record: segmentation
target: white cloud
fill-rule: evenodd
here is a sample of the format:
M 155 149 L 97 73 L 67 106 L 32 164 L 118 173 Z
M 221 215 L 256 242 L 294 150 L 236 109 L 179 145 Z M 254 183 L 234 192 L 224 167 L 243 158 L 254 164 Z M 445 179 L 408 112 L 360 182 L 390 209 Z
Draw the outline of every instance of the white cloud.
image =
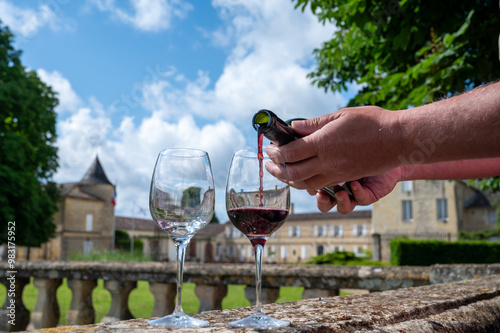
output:
M 12 4 L 6 0 L 0 0 L 0 18 L 21 40 L 25 40 L 34 37 L 42 27 L 48 26 L 53 30 L 57 30 L 63 27 L 67 28 L 72 25 L 67 21 L 63 21 L 57 14 L 60 8 L 59 2 L 51 2 L 51 7 L 48 3 L 43 3 L 38 6 L 37 9 L 25 8 L 21 8 Z
M 181 0 L 131 0 L 132 14 L 116 5 L 114 0 L 93 0 L 93 2 L 99 10 L 110 12 L 114 18 L 124 23 L 129 24 L 140 30 L 154 32 L 164 30 L 170 28 L 171 22 L 174 17 L 184 18 L 192 8 L 192 5 Z
M 56 109 L 58 113 L 67 112 L 77 112 L 79 107 L 83 104 L 81 100 L 73 89 L 72 90 L 71 84 L 68 79 L 64 78 L 62 74 L 57 71 L 49 72 L 43 69 L 38 69 L 37 73 L 41 80 L 53 88 L 54 91 L 58 93 L 59 104 Z
M 284 118 L 299 117 L 312 117 L 331 112 L 346 104 L 345 99 L 338 94 L 326 94 L 321 90 L 312 86 L 310 81 L 306 76 L 312 69 L 312 50 L 331 37 L 332 28 L 321 25 L 313 15 L 295 10 L 288 1 L 235 1 L 214 1 L 214 6 L 221 12 L 220 16 L 225 18 L 223 27 L 214 32 L 213 37 L 220 44 L 229 45 L 229 40 L 233 40 L 233 46 L 222 73 L 211 88 L 208 74 L 200 71 L 195 81 L 181 80 L 184 86 L 178 89 L 179 81 L 173 82 L 174 78 L 165 76 L 161 79 L 142 86 L 144 98 L 141 105 L 148 110 L 162 112 L 164 117 L 172 119 L 187 112 L 208 119 L 223 118 L 243 126 L 248 122 L 254 112 L 262 108 L 272 108 Z
M 191 147 L 207 150 L 210 156 L 217 188 L 216 197 L 217 215 L 221 221 L 226 221 L 224 190 L 230 159 L 234 151 L 246 145 L 254 146 L 256 140 L 250 121 L 253 114 L 261 108 L 269 108 L 285 119 L 293 117 L 312 117 L 335 111 L 347 102 L 338 94 L 327 94 L 312 85 L 305 75 L 312 70 L 312 50 L 331 37 L 332 28 L 320 24 L 312 14 L 295 10 L 289 0 L 273 1 L 217 0 L 212 2 L 223 18 L 223 26 L 214 33 L 220 45 L 231 47 L 222 74 L 212 83 L 207 72 L 199 71 L 196 79 L 190 80 L 171 68 L 165 73 L 155 71 L 153 77 L 136 84 L 140 106 L 149 112 L 146 118 L 124 117 L 118 120 L 119 127 L 113 129 L 110 117 L 115 106 L 110 106 L 108 115 L 98 101 L 92 101 L 84 108 L 71 102 L 77 100 L 71 86 L 54 73 L 47 75 L 54 82 L 59 82 L 58 89 L 66 109 L 77 110 L 66 119 L 58 123 L 61 168 L 55 178 L 67 180 L 80 180 L 97 152 L 111 181 L 118 185 L 117 215 L 134 216 L 134 202 L 143 208 L 148 208 L 149 182 L 158 152 L 165 147 Z M 135 13 L 131 15 L 118 8 L 114 1 L 94 0 L 100 10 L 112 12 L 115 17 L 140 29 L 150 31 L 168 28 L 172 13 L 171 6 L 179 6 L 180 2 L 156 2 L 160 16 L 151 16 L 149 26 L 142 22 L 148 14 L 138 9 L 147 2 L 134 2 Z M 296 212 L 317 211 L 314 198 L 303 192 L 292 191 Z M 157 21 L 162 15 L 166 15 L 163 23 Z M 165 7 L 170 11 L 168 15 L 163 11 Z

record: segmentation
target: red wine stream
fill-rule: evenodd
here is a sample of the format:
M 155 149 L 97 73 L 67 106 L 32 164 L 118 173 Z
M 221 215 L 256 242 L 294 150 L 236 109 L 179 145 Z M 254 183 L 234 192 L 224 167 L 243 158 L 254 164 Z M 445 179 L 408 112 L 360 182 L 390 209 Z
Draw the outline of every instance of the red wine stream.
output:
M 260 207 L 263 207 L 263 155 L 262 151 L 263 139 L 263 134 L 259 129 L 258 134 L 258 151 L 259 169 L 260 185 L 259 189 L 260 199 Z

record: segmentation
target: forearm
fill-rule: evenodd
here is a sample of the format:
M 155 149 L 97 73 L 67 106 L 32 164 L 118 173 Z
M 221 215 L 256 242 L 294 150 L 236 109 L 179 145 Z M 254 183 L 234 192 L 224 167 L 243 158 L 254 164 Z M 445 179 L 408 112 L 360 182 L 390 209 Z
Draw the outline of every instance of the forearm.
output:
M 423 164 L 457 160 L 500 157 L 500 82 L 484 86 L 454 97 L 419 107 L 399 112 L 399 122 L 401 130 L 401 148 L 403 153 L 397 157 L 400 165 Z
M 452 161 L 428 164 L 412 165 L 405 166 L 401 168 L 401 180 L 449 180 L 470 179 L 483 178 L 495 176 L 500 176 L 500 158 L 488 158 L 486 159 Z

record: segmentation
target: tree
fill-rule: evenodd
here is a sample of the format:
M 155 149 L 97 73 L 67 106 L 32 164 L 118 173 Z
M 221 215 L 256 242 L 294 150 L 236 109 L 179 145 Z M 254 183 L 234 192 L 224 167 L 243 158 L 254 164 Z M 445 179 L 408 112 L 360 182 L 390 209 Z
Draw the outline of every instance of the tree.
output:
M 377 105 L 387 109 L 403 109 L 428 103 L 500 78 L 499 44 L 500 16 L 498 1 L 488 0 L 455 1 L 449 0 L 313 0 L 291 0 L 304 11 L 309 7 L 323 24 L 331 23 L 336 27 L 332 39 L 323 43 L 322 47 L 314 50 L 317 68 L 308 75 L 314 84 L 326 91 L 339 92 L 347 90 L 351 83 L 361 84 L 361 89 L 349 102 L 348 106 Z M 500 177 L 482 180 L 480 187 L 500 190 Z
M 57 168 L 57 151 L 54 145 L 56 138 L 56 115 L 54 109 L 58 102 L 54 92 L 40 80 L 36 73 L 25 68 L 20 61 L 21 52 L 12 46 L 14 36 L 7 27 L 3 26 L 0 21 L 0 149 L 0 237 L 0 243 L 6 243 L 8 222 L 15 222 L 15 238 L 8 239 L 17 245 L 39 246 L 51 238 L 56 230 L 52 220 L 57 208 L 58 191 L 56 185 L 48 181 Z

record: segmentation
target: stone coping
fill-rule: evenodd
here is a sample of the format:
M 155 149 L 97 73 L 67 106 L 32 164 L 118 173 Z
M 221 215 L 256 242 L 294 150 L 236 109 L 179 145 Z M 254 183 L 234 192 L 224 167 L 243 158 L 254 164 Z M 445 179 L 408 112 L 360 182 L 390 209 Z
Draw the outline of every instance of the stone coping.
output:
M 492 276 L 458 282 L 400 289 L 374 293 L 341 297 L 318 298 L 286 303 L 265 305 L 263 308 L 265 313 L 277 318 L 291 322 L 291 327 L 270 330 L 266 331 L 289 333 L 302 332 L 326 333 L 331 332 L 392 332 L 396 333 L 427 332 L 498 332 L 500 327 L 500 275 Z M 252 314 L 253 308 L 249 308 L 202 312 L 192 316 L 210 321 L 210 326 L 196 329 L 180 329 L 158 328 L 147 325 L 147 319 L 139 319 L 83 326 L 65 326 L 41 330 L 36 332 L 94 332 L 98 333 L 119 332 L 191 332 L 204 333 L 255 332 L 250 329 L 237 329 L 229 327 L 227 322 Z
M 372 291 L 379 291 L 425 285 L 429 284 L 430 267 L 355 266 L 301 265 L 277 264 L 264 264 L 262 287 L 301 286 L 308 288 L 333 289 L 368 289 Z M 89 261 L 32 261 L 16 263 L 16 277 L 58 278 L 119 280 L 124 281 L 137 281 L 144 280 L 152 282 L 176 283 L 176 263 L 146 262 L 111 262 Z M 184 271 L 184 281 L 199 284 L 219 285 L 238 284 L 253 285 L 255 277 L 255 266 L 251 264 L 204 264 L 186 263 Z M 0 277 L 6 277 L 8 269 L 7 263 L 3 262 L 0 266 Z

